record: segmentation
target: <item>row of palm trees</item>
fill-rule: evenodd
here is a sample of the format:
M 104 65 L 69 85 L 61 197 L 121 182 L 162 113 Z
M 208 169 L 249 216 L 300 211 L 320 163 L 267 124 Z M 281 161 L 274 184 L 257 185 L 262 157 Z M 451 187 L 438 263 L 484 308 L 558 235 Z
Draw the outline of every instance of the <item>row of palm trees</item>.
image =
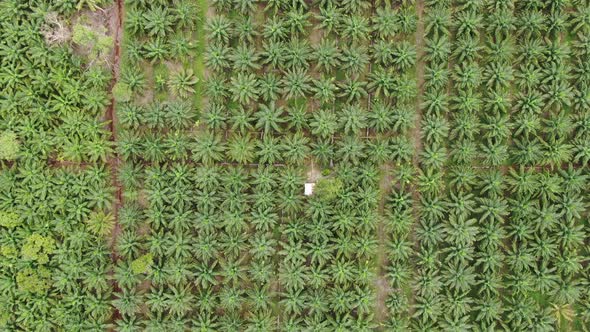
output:
M 450 127 L 425 140 L 425 152 L 437 145 L 446 145 L 446 138 L 460 138 L 459 142 L 449 143 L 451 158 L 442 157 L 439 165 L 450 165 L 446 170 L 422 163 L 420 174 L 434 181 L 429 187 L 416 183 L 421 198 L 418 205 L 409 192 L 394 190 L 395 202 L 405 208 L 394 212 L 392 231 L 396 238 L 415 232 L 417 240 L 414 269 L 401 267 L 393 271 L 394 288 L 413 285 L 414 318 L 395 320 L 392 324 L 401 329 L 452 329 L 457 330 L 499 328 L 511 330 L 526 329 L 573 329 L 574 316 L 582 317 L 587 297 L 580 286 L 585 283 L 582 250 L 585 236 L 581 222 L 585 212 L 584 189 L 576 184 L 584 182 L 583 144 L 577 143 L 579 156 L 574 158 L 571 150 L 575 137 L 585 136 L 584 113 L 570 114 L 572 94 L 567 93 L 573 80 L 555 73 L 566 71 L 576 62 L 563 55 L 565 40 L 557 38 L 556 31 L 567 31 L 554 25 L 548 30 L 553 41 L 539 42 L 535 28 L 517 33 L 520 24 L 509 24 L 503 29 L 496 19 L 501 17 L 507 22 L 516 15 L 526 27 L 528 18 L 540 19 L 566 17 L 557 3 L 549 3 L 546 8 L 515 8 L 504 2 L 490 2 L 489 13 L 500 10 L 508 15 L 491 15 L 489 20 L 480 16 L 483 9 L 479 3 L 463 2 L 454 7 L 434 3 L 426 22 L 428 34 L 426 42 L 426 116 L 441 119 L 437 123 L 450 123 Z M 394 297 L 398 317 L 407 317 L 405 309 L 410 299 L 400 290 Z M 503 170 L 508 158 L 493 157 L 500 151 L 514 151 L 514 164 L 533 167 Z M 448 91 L 469 103 L 449 112 Z M 417 225 L 412 223 L 408 210 L 417 205 L 420 216 Z M 407 263 L 407 252 L 398 250 L 394 259 Z M 481 162 L 494 167 L 474 170 L 472 164 Z M 540 157 L 538 146 L 546 141 L 545 157 Z M 573 183 L 571 190 L 559 189 L 563 182 Z M 517 95 L 509 89 L 514 85 L 525 90 Z M 566 93 L 560 95 L 549 92 L 556 86 Z M 449 60 L 462 64 L 448 71 Z M 454 28 L 446 18 L 457 18 Z M 541 170 L 540 165 L 551 165 L 553 169 Z M 521 109 L 534 104 L 535 111 Z M 451 266 L 441 273 L 438 266 Z M 461 158 L 467 153 L 478 158 Z M 486 75 L 497 77 L 492 82 Z M 569 208 L 561 209 L 563 201 Z M 537 29 L 545 29 L 543 22 Z M 539 292 L 547 295 L 539 299 Z
M 306 326 L 347 327 L 371 325 L 372 295 L 372 267 L 369 263 L 374 253 L 375 210 L 377 201 L 376 181 L 378 174 L 372 166 L 344 167 L 338 171 L 338 177 L 348 189 L 340 193 L 338 199 L 328 201 L 319 197 L 308 203 L 302 200 L 300 192 L 304 179 L 300 168 L 262 167 L 250 170 L 239 167 L 197 167 L 179 164 L 164 166 L 151 166 L 144 171 L 140 169 L 122 174 L 121 181 L 140 187 L 145 180 L 145 199 L 135 201 L 145 207 L 129 205 L 123 214 L 127 230 L 118 238 L 118 252 L 126 257 L 114 271 L 119 285 L 124 287 L 113 303 L 124 317 L 116 322 L 121 326 L 149 327 L 160 323 L 169 328 L 175 323 L 186 328 L 198 326 L 211 330 L 233 328 L 239 329 L 300 330 Z M 148 292 L 135 290 L 144 278 L 130 273 L 129 263 L 147 251 L 154 255 L 154 263 L 145 278 L 153 285 Z M 274 300 L 284 313 L 278 326 L 275 315 L 270 313 Z M 145 319 L 138 319 L 140 304 L 145 302 L 149 311 Z M 146 218 L 151 231 L 142 236 Z M 277 277 L 280 289 L 271 286 Z M 298 200 L 290 204 L 289 196 Z M 357 192 L 359 184 L 365 191 Z M 160 322 L 168 314 L 168 320 Z
M 2 253 L 0 257 L 3 306 L 2 328 L 10 330 L 49 330 L 62 328 L 75 329 L 84 327 L 94 329 L 106 326 L 113 312 L 110 300 L 111 284 L 108 280 L 108 272 L 111 268 L 110 251 L 104 234 L 96 233 L 88 222 L 92 217 L 94 211 L 108 211 L 112 205 L 112 195 L 110 189 L 110 176 L 103 166 L 92 166 L 85 170 L 65 169 L 48 170 L 43 163 L 30 161 L 2 170 L 0 175 L 5 189 L 0 197 L 0 210 L 12 212 L 18 221 L 11 227 L 3 226 L 0 235 Z

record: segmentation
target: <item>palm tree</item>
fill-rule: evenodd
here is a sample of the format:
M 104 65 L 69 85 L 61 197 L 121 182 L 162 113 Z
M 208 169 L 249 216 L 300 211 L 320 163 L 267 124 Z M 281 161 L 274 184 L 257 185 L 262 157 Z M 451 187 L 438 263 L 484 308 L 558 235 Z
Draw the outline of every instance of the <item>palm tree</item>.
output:
M 218 103 L 209 103 L 206 107 L 202 116 L 204 123 L 212 130 L 220 130 L 225 129 L 227 123 L 227 119 L 226 108 L 222 105 Z
M 344 107 L 341 111 L 341 117 L 340 126 L 343 130 L 345 134 L 356 134 L 362 129 L 366 127 L 366 118 L 365 111 L 358 105 L 351 105 Z
M 415 310 L 413 318 L 419 318 L 420 323 L 424 324 L 430 321 L 436 321 L 438 317 L 442 314 L 442 300 L 440 296 L 434 295 L 429 296 L 418 296 L 414 305 Z
M 207 67 L 219 72 L 224 70 L 230 68 L 230 48 L 225 45 L 221 43 L 217 43 L 213 42 L 208 45 L 205 52 L 204 57 L 205 63 Z
M 358 164 L 366 157 L 365 148 L 365 144 L 361 139 L 356 136 L 352 136 L 348 135 L 338 142 L 338 149 L 335 154 L 344 162 L 350 162 L 354 164 Z
M 194 75 L 192 69 L 183 68 L 177 72 L 172 74 L 168 82 L 169 88 L 173 94 L 182 98 L 188 98 L 189 94 L 194 93 L 195 91 L 193 86 L 200 80 Z
M 309 62 L 312 56 L 312 50 L 307 40 L 302 40 L 298 38 L 292 38 L 289 42 L 284 51 L 286 52 L 285 60 L 285 64 L 287 68 L 309 68 Z
M 173 28 L 176 22 L 177 17 L 171 14 L 166 7 L 155 6 L 147 10 L 143 15 L 144 18 L 143 23 L 143 31 L 146 31 L 149 36 L 154 37 L 166 37 L 166 35 L 173 32 Z
M 333 40 L 326 39 L 321 41 L 314 49 L 314 59 L 317 61 L 316 68 L 324 71 L 329 74 L 332 70 L 338 67 L 340 63 L 340 59 L 341 55 L 339 48 Z
M 223 75 L 217 75 L 213 74 L 206 80 L 205 89 L 205 94 L 209 97 L 210 103 L 219 103 L 226 100 L 228 96 L 228 85 L 227 81 Z
M 284 310 L 287 315 L 291 315 L 296 316 L 300 315 L 304 311 L 306 301 L 302 289 L 297 290 L 288 290 L 281 295 L 281 299 L 279 303 Z
M 254 44 L 254 38 L 258 36 L 259 34 L 257 30 L 257 24 L 253 23 L 251 17 L 245 17 L 238 21 L 235 26 L 234 30 L 234 34 L 237 35 L 239 41 L 245 43 Z
M 135 313 L 139 311 L 142 300 L 142 294 L 138 293 L 135 289 L 123 289 L 122 291 L 115 294 L 117 296 L 115 300 L 113 300 L 113 305 L 125 316 L 134 316 Z
M 391 96 L 394 92 L 396 88 L 396 84 L 392 68 L 386 68 L 379 66 L 373 69 L 369 77 L 370 81 L 368 87 L 370 91 L 374 92 L 375 96 L 379 98 L 382 97 L 387 97 Z
M 366 1 L 360 0 L 347 0 L 342 3 L 342 7 L 345 13 L 354 14 L 359 14 L 364 10 L 368 9 L 370 7 L 370 3 Z
M 283 69 L 285 65 L 286 57 L 285 53 L 286 46 L 283 41 L 276 41 L 271 39 L 268 43 L 263 41 L 263 49 L 260 55 L 262 59 L 260 63 L 268 65 L 273 69 Z
M 259 82 L 260 84 L 260 93 L 264 101 L 269 102 L 274 102 L 279 99 L 280 94 L 282 90 L 282 82 L 276 74 L 272 73 L 266 73 Z
M 416 50 L 414 46 L 408 42 L 403 42 L 399 43 L 396 43 L 393 48 L 392 57 L 393 64 L 401 71 L 404 71 L 415 65 L 416 59 Z
M 403 136 L 398 136 L 391 139 L 389 144 L 391 153 L 391 158 L 398 162 L 406 162 L 411 161 L 414 152 L 414 148 L 412 144 L 407 137 Z
M 321 103 L 327 104 L 333 102 L 334 102 L 338 88 L 335 83 L 335 77 L 330 77 L 328 78 L 324 77 L 319 80 L 314 80 L 314 86 L 313 90 L 315 93 L 315 98 L 319 99 Z
M 260 69 L 260 65 L 258 62 L 260 58 L 254 47 L 246 44 L 241 44 L 234 48 L 231 54 L 230 58 L 233 63 L 233 69 L 236 71 L 254 71 Z
M 459 63 L 470 65 L 474 65 L 474 61 L 477 61 L 482 56 L 483 46 L 479 45 L 479 39 L 473 36 L 464 36 L 458 39 L 457 44 L 453 53 L 454 56 Z
M 269 135 L 265 135 L 262 139 L 258 141 L 256 146 L 258 150 L 256 154 L 257 154 L 260 163 L 265 164 L 273 164 L 278 161 L 282 160 L 282 147 L 277 139 Z
M 576 12 L 573 16 L 573 18 L 571 22 L 572 26 L 572 31 L 575 33 L 581 32 L 586 33 L 590 32 L 590 6 L 586 5 L 580 5 L 576 7 Z
M 345 15 L 341 21 L 338 30 L 339 34 L 343 37 L 349 39 L 354 43 L 362 42 L 367 39 L 370 31 L 369 23 L 368 19 L 362 16 L 356 15 Z
M 281 107 L 276 107 L 275 103 L 274 101 L 267 105 L 260 103 L 260 110 L 253 115 L 256 119 L 256 128 L 262 130 L 266 135 L 272 131 L 281 132 L 280 124 L 286 120 L 282 116 L 285 110 Z
M 341 92 L 338 97 L 347 97 L 347 102 L 351 102 L 360 100 L 368 95 L 366 88 L 366 82 L 357 78 L 347 75 L 344 81 L 340 82 L 340 88 Z
M 285 159 L 288 163 L 295 164 L 301 164 L 305 159 L 308 155 L 310 150 L 308 146 L 310 140 L 301 133 L 295 133 L 284 138 L 282 147 L 283 151 L 283 155 Z
M 457 36 L 461 37 L 465 36 L 472 37 L 479 37 L 479 31 L 482 27 L 482 18 L 474 11 L 461 11 L 455 16 L 456 24 L 456 29 Z
M 232 110 L 232 114 L 230 118 L 230 121 L 232 124 L 230 129 L 233 131 L 241 134 L 245 134 L 253 130 L 254 126 L 252 124 L 254 118 L 251 113 L 252 110 L 241 107 Z
M 308 122 L 308 118 L 306 106 L 305 104 L 300 104 L 298 105 L 292 105 L 287 108 L 287 120 L 286 118 L 287 129 L 294 130 L 298 132 L 309 129 Z
M 318 21 L 318 29 L 322 29 L 328 36 L 331 32 L 335 31 L 341 21 L 343 15 L 340 9 L 331 2 L 329 4 L 320 6 L 319 10 L 319 14 L 316 14 L 315 17 Z
M 369 112 L 367 116 L 368 126 L 373 129 L 380 133 L 386 132 L 391 128 L 392 122 L 392 117 L 391 113 L 393 113 L 392 107 L 387 103 L 379 99 L 374 101 L 371 108 L 371 112 Z
M 425 29 L 425 34 L 432 37 L 427 39 L 434 40 L 438 40 L 442 36 L 449 36 L 450 32 L 448 28 L 451 26 L 452 18 L 451 12 L 448 7 L 441 5 L 435 7 L 431 10 L 427 12 L 425 20 L 426 24 Z
M 438 143 L 429 144 L 425 145 L 424 150 L 420 155 L 421 159 L 421 163 L 427 167 L 432 168 L 441 168 L 446 163 L 447 157 L 447 152 L 446 148 Z
M 331 136 L 336 132 L 337 126 L 337 118 L 335 114 L 331 111 L 322 109 L 313 113 L 313 117 L 309 125 L 313 134 L 321 137 L 322 138 L 327 138 Z
M 309 20 L 311 16 L 311 12 L 307 12 L 302 8 L 292 7 L 286 14 L 287 18 L 286 25 L 291 32 L 292 35 L 304 34 L 306 30 L 310 25 Z
M 211 18 L 207 23 L 205 27 L 205 31 L 207 32 L 207 37 L 211 40 L 216 42 L 223 43 L 227 44 L 229 42 L 230 34 L 232 27 L 232 23 L 229 19 L 222 15 L 218 15 Z
M 280 265 L 279 271 L 279 277 L 281 281 L 281 285 L 285 287 L 285 289 L 290 290 L 302 289 L 305 284 L 305 277 L 307 274 L 307 270 L 306 266 L 302 263 L 289 262 L 285 262 Z
M 330 140 L 328 139 L 317 139 L 311 146 L 311 153 L 317 160 L 321 164 L 325 164 L 329 163 L 329 161 L 333 159 L 334 155 L 334 150 Z
M 370 56 L 367 48 L 363 45 L 349 45 L 351 46 L 344 47 L 340 58 L 342 68 L 350 75 L 358 75 L 363 72 L 364 72 L 368 65 L 370 60 Z
M 220 137 L 210 132 L 205 132 L 197 137 L 195 141 L 192 143 L 191 150 L 191 157 L 194 161 L 201 162 L 205 164 L 212 164 L 222 160 L 224 155 L 225 147 Z
M 237 76 L 232 77 L 231 80 L 230 92 L 232 93 L 232 100 L 233 100 L 242 104 L 247 104 L 254 101 L 258 98 L 259 90 L 259 83 L 257 78 L 255 74 L 250 73 L 248 74 L 238 73 Z
M 239 135 L 237 134 L 232 136 L 228 142 L 228 147 L 227 154 L 230 160 L 240 163 L 244 164 L 253 162 L 254 156 L 254 145 L 251 139 L 248 135 Z
M 301 97 L 305 97 L 307 93 L 311 90 L 311 78 L 306 70 L 301 68 L 287 70 L 284 77 L 282 81 L 284 88 L 284 92 L 288 100 Z
M 425 39 L 425 55 L 424 59 L 433 63 L 446 63 L 451 53 L 451 47 L 450 43 L 449 38 L 445 36 L 440 36 L 442 37 L 431 39 Z
M 387 39 L 395 36 L 399 31 L 399 17 L 397 11 L 396 11 L 389 7 L 378 7 L 376 10 L 376 14 L 373 19 L 372 23 L 373 23 L 374 30 L 381 39 Z
M 287 36 L 288 31 L 286 23 L 284 18 L 279 15 L 273 15 L 272 17 L 268 17 L 265 22 L 262 28 L 262 36 L 266 40 L 270 40 L 271 42 L 275 42 L 280 40 L 284 40 Z M 283 0 L 276 0 L 281 1 Z

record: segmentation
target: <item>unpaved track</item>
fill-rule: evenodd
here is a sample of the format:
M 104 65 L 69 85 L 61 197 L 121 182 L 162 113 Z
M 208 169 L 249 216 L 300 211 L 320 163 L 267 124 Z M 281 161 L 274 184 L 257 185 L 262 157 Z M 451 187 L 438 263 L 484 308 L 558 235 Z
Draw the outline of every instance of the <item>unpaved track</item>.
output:
M 108 166 L 111 173 L 112 184 L 115 189 L 115 200 L 113 203 L 113 213 L 115 217 L 115 226 L 111 235 L 112 246 L 115 247 L 117 238 L 121 231 L 119 220 L 119 209 L 122 202 L 122 190 L 121 185 L 118 180 L 118 171 L 120 163 L 120 159 L 116 149 L 117 137 L 117 128 L 116 101 L 112 93 L 114 87 L 118 81 L 120 74 L 121 48 L 123 13 L 123 0 L 116 0 L 113 9 L 113 16 L 111 20 L 111 25 L 114 41 L 114 47 L 112 67 L 112 79 L 109 94 L 110 92 L 111 101 L 107 110 L 106 119 L 109 123 L 109 129 L 111 133 L 110 141 L 115 145 L 115 151 L 107 161 Z M 112 251 L 112 259 L 114 263 L 119 258 L 114 249 Z

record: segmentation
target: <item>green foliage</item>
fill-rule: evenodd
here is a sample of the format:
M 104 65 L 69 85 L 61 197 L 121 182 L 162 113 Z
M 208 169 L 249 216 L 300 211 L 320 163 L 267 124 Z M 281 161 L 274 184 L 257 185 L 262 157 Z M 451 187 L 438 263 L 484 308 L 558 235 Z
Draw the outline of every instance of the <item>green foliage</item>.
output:
M 114 99 L 118 102 L 122 102 L 122 103 L 130 101 L 133 92 L 132 91 L 128 84 L 127 84 L 123 82 L 117 82 L 114 86 L 112 90 L 112 92 Z
M 341 193 L 343 188 L 343 184 L 341 180 L 337 178 L 323 178 L 318 180 L 314 188 L 314 196 L 316 196 L 320 199 L 325 201 L 330 202 L 337 198 L 340 193 Z
M 0 134 L 0 159 L 7 160 L 13 160 L 17 159 L 19 152 L 20 148 L 20 144 L 17 138 L 16 133 L 9 131 L 5 131 Z
M 20 225 L 22 222 L 19 217 L 17 213 L 13 212 L 5 211 L 0 211 L 0 226 L 12 229 Z
M 100 236 L 105 236 L 110 234 L 114 227 L 115 223 L 115 218 L 112 214 L 103 212 L 104 211 L 98 211 L 100 212 L 95 212 L 91 214 L 86 222 L 88 230 L 93 234 Z
M 131 262 L 131 270 L 132 270 L 134 274 L 143 274 L 149 272 L 153 263 L 153 255 L 150 253 L 143 255 L 136 259 Z
M 31 268 L 25 268 L 19 271 L 16 275 L 16 282 L 19 290 L 24 292 L 28 292 L 38 294 L 44 294 L 51 286 L 50 282 L 51 274 L 49 270 L 43 267 L 39 267 L 35 269 Z
M 56 248 L 55 241 L 53 238 L 40 235 L 41 234 L 34 233 L 26 238 L 24 243 L 21 249 L 21 254 L 23 259 L 37 261 L 38 264 L 45 264 L 49 262 L 49 255 L 51 255 Z
M 72 30 L 72 41 L 84 50 L 83 51 L 88 57 L 91 62 L 96 60 L 105 61 L 111 52 L 113 47 L 113 38 L 107 35 L 107 30 L 103 27 L 90 26 L 80 22 L 87 21 L 84 17 L 79 22 L 75 24 Z
M 173 94 L 182 98 L 188 98 L 189 94 L 195 93 L 194 86 L 199 80 L 195 75 L 192 69 L 187 69 L 183 68 L 177 72 L 171 74 L 170 79 L 169 77 L 168 85 L 172 93 Z

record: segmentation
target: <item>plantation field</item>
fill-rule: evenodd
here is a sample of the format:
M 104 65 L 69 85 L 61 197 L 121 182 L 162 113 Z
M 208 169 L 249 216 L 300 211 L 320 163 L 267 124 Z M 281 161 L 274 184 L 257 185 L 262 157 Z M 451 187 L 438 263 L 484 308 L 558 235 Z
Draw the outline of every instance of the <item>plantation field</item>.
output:
M 584 0 L 77 0 L 0 0 L 0 331 L 269 331 L 590 331 L 590 2 Z

